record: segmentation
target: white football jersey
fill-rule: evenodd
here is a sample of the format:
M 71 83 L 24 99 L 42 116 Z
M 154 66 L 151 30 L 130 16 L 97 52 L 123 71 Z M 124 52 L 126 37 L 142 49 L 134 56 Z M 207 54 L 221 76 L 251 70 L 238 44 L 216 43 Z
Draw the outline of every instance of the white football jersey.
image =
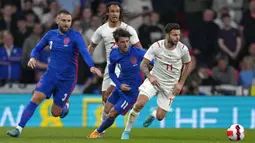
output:
M 119 27 L 114 28 L 110 28 L 108 22 L 106 22 L 106 23 L 99 27 L 95 32 L 91 39 L 92 42 L 96 44 L 100 44 L 98 43 L 103 39 L 106 50 L 107 63 L 109 64 L 109 57 L 110 53 L 113 48 L 116 48 L 115 41 L 113 36 L 113 32 Z M 130 37 L 130 41 L 133 46 L 135 44 L 140 41 L 139 40 L 137 33 L 135 30 L 135 29 L 123 22 L 122 22 L 120 26 L 122 28 L 128 31 L 129 31 L 132 36 Z
M 158 80 L 158 81 L 164 88 L 167 87 L 172 87 L 179 81 L 183 64 L 191 61 L 191 58 L 188 49 L 183 43 L 179 42 L 177 44 L 175 49 L 171 50 L 165 48 L 164 44 L 165 40 L 162 40 L 155 42 L 148 50 L 144 56 L 144 58 L 150 60 L 150 61 L 154 60 L 154 66 L 151 72 L 151 74 L 155 76 Z

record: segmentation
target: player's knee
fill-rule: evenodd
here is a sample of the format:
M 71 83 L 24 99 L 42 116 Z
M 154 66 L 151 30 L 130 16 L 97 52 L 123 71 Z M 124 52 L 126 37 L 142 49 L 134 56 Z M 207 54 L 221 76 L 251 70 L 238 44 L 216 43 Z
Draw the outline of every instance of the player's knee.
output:
M 113 120 L 117 117 L 117 114 L 110 112 L 108 115 L 108 119 Z
M 108 119 L 113 120 L 116 118 L 114 115 L 108 114 Z

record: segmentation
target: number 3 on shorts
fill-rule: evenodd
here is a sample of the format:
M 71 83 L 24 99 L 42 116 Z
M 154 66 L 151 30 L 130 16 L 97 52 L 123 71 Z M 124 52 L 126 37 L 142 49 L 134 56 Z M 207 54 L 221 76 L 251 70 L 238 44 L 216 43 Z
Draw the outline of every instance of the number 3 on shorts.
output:
M 65 101 L 67 97 L 67 94 L 65 92 L 63 99 L 62 97 L 62 101 Z

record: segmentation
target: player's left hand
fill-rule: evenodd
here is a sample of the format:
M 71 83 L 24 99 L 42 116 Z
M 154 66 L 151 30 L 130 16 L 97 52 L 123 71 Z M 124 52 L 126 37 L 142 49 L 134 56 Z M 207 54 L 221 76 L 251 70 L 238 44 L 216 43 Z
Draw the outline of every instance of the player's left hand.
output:
M 99 71 L 99 69 L 95 67 L 91 67 L 90 70 L 92 73 L 98 75 L 100 77 L 102 77 L 102 73 L 100 69 Z
M 28 63 L 27 65 L 33 69 L 36 68 L 36 59 L 35 58 L 31 58 Z
M 175 86 L 175 87 L 172 94 L 175 96 L 179 94 L 183 86 L 183 84 L 181 83 L 177 83 Z

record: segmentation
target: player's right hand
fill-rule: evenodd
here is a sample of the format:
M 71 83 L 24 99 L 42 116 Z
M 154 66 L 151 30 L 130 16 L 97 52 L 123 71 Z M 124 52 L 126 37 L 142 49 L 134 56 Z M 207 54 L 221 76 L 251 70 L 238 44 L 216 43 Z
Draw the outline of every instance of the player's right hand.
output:
M 126 84 L 121 84 L 120 89 L 123 91 L 130 91 L 132 89 Z
M 160 86 L 159 82 L 158 82 L 156 77 L 152 75 L 148 77 L 148 78 L 152 85 L 154 85 L 158 87 Z
M 35 58 L 31 58 L 28 63 L 27 65 L 33 69 L 36 68 L 36 59 Z

